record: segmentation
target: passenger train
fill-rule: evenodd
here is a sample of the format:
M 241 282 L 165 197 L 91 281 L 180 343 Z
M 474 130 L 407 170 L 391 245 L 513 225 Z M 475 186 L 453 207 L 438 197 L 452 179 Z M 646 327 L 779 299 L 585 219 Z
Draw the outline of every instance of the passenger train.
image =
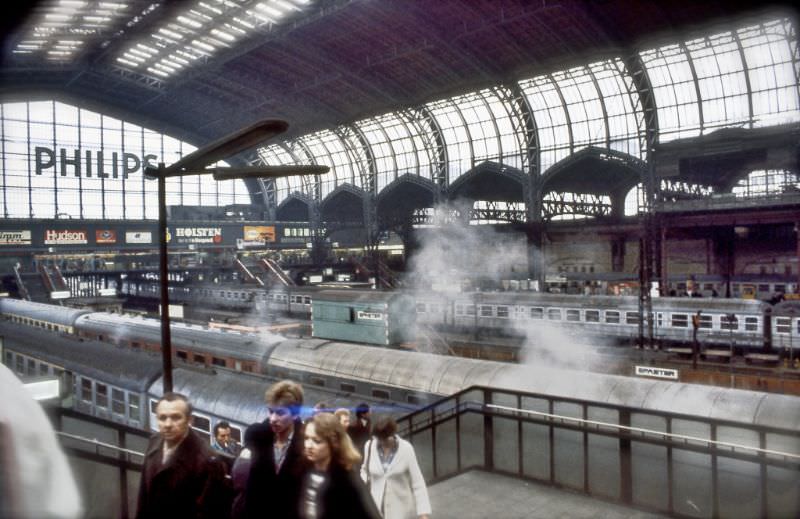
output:
M 414 293 L 417 323 L 447 332 L 505 335 L 525 335 L 527 328 L 546 323 L 571 335 L 605 342 L 630 343 L 638 339 L 640 316 L 638 298 L 630 296 L 616 296 L 557 294 L 530 292 L 483 292 L 438 294 L 427 291 Z M 667 297 L 652 298 L 652 319 L 654 339 L 664 345 L 693 343 L 696 318 L 698 342 L 702 348 L 715 347 L 734 348 L 736 352 L 771 352 L 786 356 L 791 348 L 800 348 L 800 329 L 789 325 L 787 316 L 773 316 L 773 309 L 792 307 L 792 300 L 775 305 L 752 299 Z M 260 290 L 239 287 L 238 292 L 234 289 L 218 289 L 228 301 L 239 301 L 241 311 L 254 311 L 257 315 L 280 314 L 309 317 L 313 298 L 322 289 L 314 287 L 289 287 Z M 177 301 L 198 303 L 198 297 L 206 304 L 213 300 L 207 290 L 184 287 L 174 291 L 170 297 Z M 150 289 L 134 283 L 123 284 L 123 293 L 146 292 Z M 790 342 L 790 329 L 797 339 Z M 359 291 L 353 291 L 354 300 L 359 297 Z
M 217 420 L 231 421 L 239 438 L 244 425 L 264 418 L 263 390 L 273 379 L 290 378 L 300 381 L 310 393 L 335 405 L 351 405 L 354 399 L 381 403 L 396 402 L 394 413 L 426 404 L 476 385 L 621 405 L 630 407 L 782 428 L 800 431 L 800 414 L 796 413 L 799 398 L 772 394 L 548 368 L 544 366 L 509 364 L 315 339 L 287 339 L 277 336 L 258 336 L 173 325 L 172 330 L 176 351 L 187 353 L 174 372 L 175 389 L 189 395 L 196 405 L 198 416 L 195 427 L 208 436 Z M 160 356 L 150 351 L 157 349 L 156 320 L 91 312 L 4 298 L 0 300 L 0 334 L 3 338 L 3 361 L 19 374 L 61 375 L 77 409 L 130 425 L 154 428 L 152 408 L 160 393 Z M 793 328 L 798 326 L 798 315 L 791 316 Z

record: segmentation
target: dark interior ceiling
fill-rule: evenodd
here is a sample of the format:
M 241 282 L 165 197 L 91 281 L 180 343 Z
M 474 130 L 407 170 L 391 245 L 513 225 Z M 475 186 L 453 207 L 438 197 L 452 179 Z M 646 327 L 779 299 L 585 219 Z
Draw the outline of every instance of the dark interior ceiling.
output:
M 0 67 L 0 95 L 7 99 L 53 98 L 74 102 L 201 144 L 264 118 L 281 118 L 291 123 L 289 137 L 416 104 L 586 62 L 606 56 L 625 54 L 627 49 L 688 37 L 734 19 L 777 7 L 786 10 L 788 4 L 723 0 L 636 1 L 632 0 L 320 0 L 302 19 L 245 41 L 173 79 L 158 81 L 123 73 L 114 63 L 117 53 L 138 35 L 147 35 L 158 22 L 191 4 L 184 1 L 162 2 L 143 22 L 123 31 L 108 35 L 85 49 L 73 63 L 59 65 L 16 57 L 10 52 L 47 2 L 15 2 L 4 8 L 2 63 Z M 141 12 L 153 1 L 130 0 L 132 11 Z

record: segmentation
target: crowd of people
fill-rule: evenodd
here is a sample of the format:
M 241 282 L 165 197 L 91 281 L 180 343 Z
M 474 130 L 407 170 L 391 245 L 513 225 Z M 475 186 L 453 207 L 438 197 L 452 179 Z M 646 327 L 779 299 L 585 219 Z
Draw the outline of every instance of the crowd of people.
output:
M 180 517 L 248 519 L 253 518 L 319 519 L 337 518 L 392 519 L 430 519 L 431 508 L 424 479 L 411 444 L 397 435 L 397 424 L 392 417 L 378 417 L 373 426 L 369 405 L 356 406 L 353 420 L 349 408 L 332 409 L 323 403 L 316 405 L 312 416 L 304 422 L 300 417 L 304 402 L 302 385 L 288 380 L 270 385 L 265 395 L 268 418 L 247 428 L 241 446 L 232 437 L 229 423 L 218 422 L 211 445 L 191 429 L 192 405 L 184 395 L 168 392 L 157 402 L 156 415 L 159 431 L 151 440 L 146 451 L 138 501 L 137 518 Z

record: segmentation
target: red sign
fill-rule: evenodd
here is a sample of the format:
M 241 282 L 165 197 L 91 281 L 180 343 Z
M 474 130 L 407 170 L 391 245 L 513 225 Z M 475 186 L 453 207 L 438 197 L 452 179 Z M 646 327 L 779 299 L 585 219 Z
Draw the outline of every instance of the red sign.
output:
M 87 231 L 83 230 L 75 231 L 76 230 L 46 230 L 45 233 L 44 244 L 49 245 L 84 244 L 88 243 Z
M 114 244 L 117 240 L 116 231 L 112 230 L 95 230 L 96 244 Z

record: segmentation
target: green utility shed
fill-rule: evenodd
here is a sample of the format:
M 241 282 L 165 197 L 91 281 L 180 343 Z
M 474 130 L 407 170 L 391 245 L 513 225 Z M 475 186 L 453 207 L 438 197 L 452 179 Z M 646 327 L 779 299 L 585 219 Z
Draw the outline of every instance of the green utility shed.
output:
M 382 345 L 395 345 L 414 340 L 414 332 L 416 316 L 414 300 L 408 295 L 397 292 L 346 290 L 326 290 L 315 294 L 312 303 L 312 335 L 319 338 Z

